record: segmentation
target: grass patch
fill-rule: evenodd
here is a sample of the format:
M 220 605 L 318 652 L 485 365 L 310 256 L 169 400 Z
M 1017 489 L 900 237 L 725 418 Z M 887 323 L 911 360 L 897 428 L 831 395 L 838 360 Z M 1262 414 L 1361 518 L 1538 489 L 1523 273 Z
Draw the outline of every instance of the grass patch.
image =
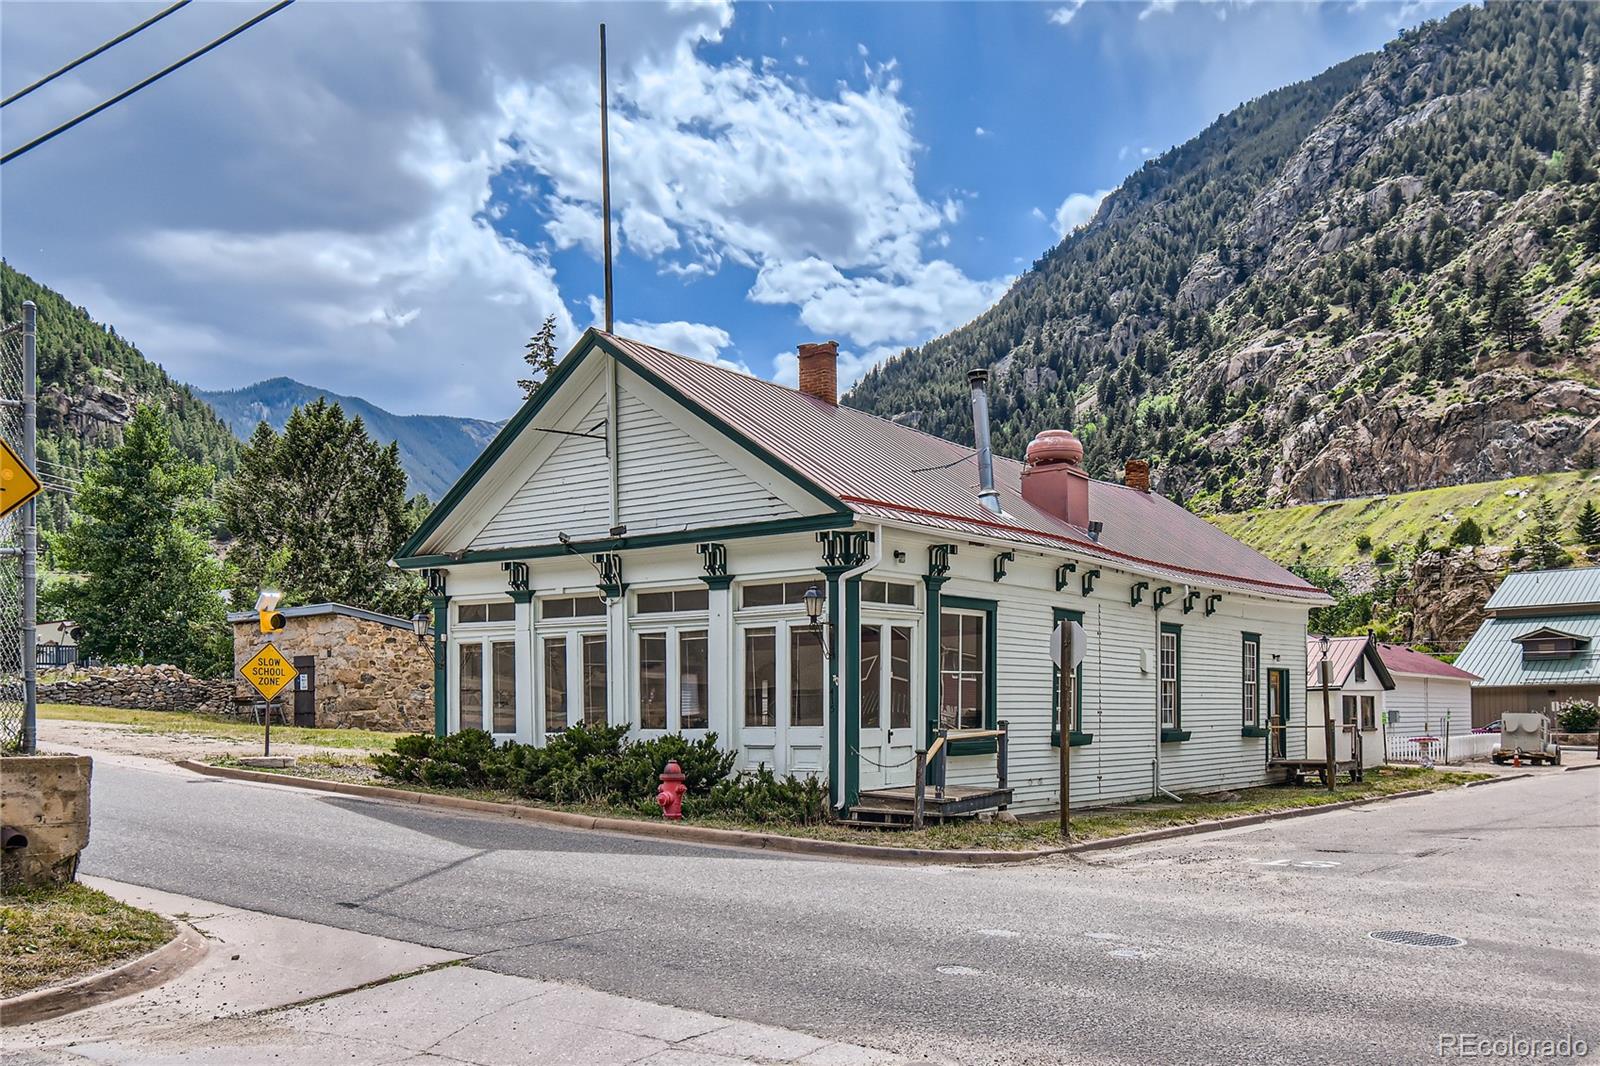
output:
M 193 736 L 217 739 L 260 742 L 263 732 L 262 725 L 189 712 L 143 710 L 55 704 L 40 704 L 37 715 L 42 719 L 99 723 L 126 726 L 138 733 Z M 355 729 L 310 728 L 280 725 L 275 720 L 272 730 L 273 742 L 370 751 L 390 749 L 396 737 L 404 734 Z
M 1355 547 L 1358 536 L 1366 534 L 1375 546 L 1413 545 L 1424 532 L 1435 545 L 1444 544 L 1457 523 L 1470 516 L 1482 527 L 1487 545 L 1511 545 L 1529 527 L 1531 519 L 1517 517 L 1520 511 L 1530 514 L 1541 499 L 1549 499 L 1558 508 L 1564 535 L 1568 535 L 1585 501 L 1600 498 L 1600 483 L 1593 472 L 1580 471 L 1519 477 L 1497 481 L 1436 488 L 1396 494 L 1209 516 L 1211 521 L 1232 536 L 1282 563 L 1300 562 L 1335 567 L 1350 565 L 1371 557 Z M 1506 496 L 1507 492 L 1526 492 L 1527 496 Z M 1309 547 L 1302 553 L 1298 547 L 1303 543 Z
M 0 996 L 7 997 L 94 973 L 156 949 L 176 935 L 172 924 L 158 915 L 128 905 L 76 882 L 64 885 L 6 892 L 0 899 Z
M 1434 770 L 1418 767 L 1384 767 L 1369 771 L 1361 784 L 1346 784 L 1344 778 L 1332 793 L 1319 785 L 1286 786 L 1268 785 L 1221 793 L 1183 797 L 1184 803 L 1143 801 L 1073 813 L 1073 842 L 1082 842 L 1183 825 L 1374 798 L 1420 789 L 1444 790 L 1493 776 L 1485 773 Z M 808 826 L 747 822 L 725 817 L 695 817 L 691 825 L 895 847 L 1016 851 L 1054 847 L 1061 843 L 1054 814 L 1047 817 L 1012 823 L 972 821 L 933 826 L 920 830 L 862 830 L 834 824 Z M 490 789 L 451 789 L 398 783 L 380 776 L 362 756 L 330 753 L 299 761 L 296 767 L 261 772 L 369 784 L 420 792 L 608 817 L 653 821 L 661 820 L 628 808 L 531 803 L 513 792 Z M 237 759 L 211 759 L 213 765 L 237 765 Z

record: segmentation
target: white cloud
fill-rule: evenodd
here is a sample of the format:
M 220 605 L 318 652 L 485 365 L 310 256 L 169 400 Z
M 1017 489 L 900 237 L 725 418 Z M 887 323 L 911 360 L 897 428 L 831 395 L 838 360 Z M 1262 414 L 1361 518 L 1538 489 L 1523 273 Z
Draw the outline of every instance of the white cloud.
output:
M 974 132 L 975 136 L 982 137 L 990 136 L 992 132 L 981 126 L 976 126 Z
M 841 392 L 848 390 L 871 368 L 904 351 L 903 347 L 888 345 L 870 348 L 861 352 L 841 348 L 838 353 L 837 370 L 837 384 Z M 782 352 L 774 358 L 774 381 L 792 388 L 798 387 L 798 357 L 796 352 Z
M 1065 5 L 1051 10 L 1048 16 L 1050 22 L 1057 25 L 1064 26 L 1070 24 L 1084 4 L 1085 0 L 1069 0 Z
M 1176 0 L 1150 0 L 1147 6 L 1140 11 L 1138 18 L 1143 21 L 1157 14 L 1164 14 L 1171 13 L 1177 7 Z
M 1073 193 L 1066 197 L 1055 212 L 1055 221 L 1057 232 L 1063 237 L 1093 218 L 1103 200 L 1114 190 L 1102 189 L 1092 193 Z
M 664 322 L 617 322 L 615 330 L 617 334 L 680 354 L 698 358 L 746 374 L 752 373 L 748 365 L 741 360 L 724 357 L 722 352 L 733 345 L 733 339 L 727 331 L 717 326 L 683 321 Z
M 1030 213 L 1033 218 L 1042 222 L 1047 222 L 1048 218 L 1042 209 L 1036 206 L 1031 209 Z

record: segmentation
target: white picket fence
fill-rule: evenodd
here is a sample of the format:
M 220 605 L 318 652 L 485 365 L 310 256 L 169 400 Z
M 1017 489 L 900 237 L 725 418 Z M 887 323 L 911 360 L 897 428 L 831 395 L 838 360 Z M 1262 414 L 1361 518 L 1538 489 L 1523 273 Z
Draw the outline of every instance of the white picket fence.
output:
M 1467 733 L 1438 738 L 1426 744 L 1428 757 L 1435 763 L 1459 763 L 1487 755 L 1500 747 L 1500 735 Z M 1389 735 L 1388 740 L 1388 762 L 1419 763 L 1424 762 L 1424 743 L 1418 739 Z

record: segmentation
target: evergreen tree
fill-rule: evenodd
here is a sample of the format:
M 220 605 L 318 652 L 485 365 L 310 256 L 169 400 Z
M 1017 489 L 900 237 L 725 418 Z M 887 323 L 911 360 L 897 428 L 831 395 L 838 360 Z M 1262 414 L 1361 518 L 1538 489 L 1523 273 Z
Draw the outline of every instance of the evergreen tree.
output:
M 556 316 L 550 313 L 527 344 L 524 358 L 534 375 L 527 379 L 519 379 L 518 384 L 524 391 L 525 399 L 531 399 L 553 371 L 559 361 L 555 342 Z
M 1550 499 L 1542 499 L 1534 508 L 1532 514 L 1533 522 L 1522 540 L 1521 546 L 1525 555 L 1533 564 L 1536 569 L 1553 569 L 1570 565 L 1571 558 L 1561 545 L 1560 538 L 1561 531 L 1558 508 Z
M 286 605 L 334 601 L 404 617 L 420 609 L 424 598 L 419 578 L 394 572 L 387 564 L 419 522 L 419 507 L 405 498 L 406 480 L 394 442 L 382 447 L 370 437 L 361 418 L 347 419 L 340 405 L 321 400 L 292 412 L 281 435 L 264 424 L 259 426 L 241 456 L 239 474 L 221 493 L 224 523 L 236 539 L 228 558 L 235 571 L 235 587 L 246 600 L 260 587 L 276 587 L 284 593 Z
M 76 517 L 55 544 L 58 561 L 74 575 L 53 598 L 84 629 L 81 652 L 89 658 L 115 663 L 172 664 L 198 675 L 226 674 L 231 659 L 231 637 L 225 622 L 221 565 L 212 554 L 205 535 L 215 516 L 206 500 L 215 472 L 181 458 L 165 418 L 154 406 L 140 406 L 127 426 L 121 444 L 97 454 L 86 472 L 75 502 Z
M 1588 500 L 1580 511 L 1575 524 L 1575 529 L 1579 541 L 1588 546 L 1600 545 L 1600 510 L 1593 500 Z
M 1453 546 L 1470 546 L 1474 547 L 1483 545 L 1483 533 L 1480 526 L 1472 517 L 1468 516 L 1461 521 L 1452 532 L 1449 543 Z

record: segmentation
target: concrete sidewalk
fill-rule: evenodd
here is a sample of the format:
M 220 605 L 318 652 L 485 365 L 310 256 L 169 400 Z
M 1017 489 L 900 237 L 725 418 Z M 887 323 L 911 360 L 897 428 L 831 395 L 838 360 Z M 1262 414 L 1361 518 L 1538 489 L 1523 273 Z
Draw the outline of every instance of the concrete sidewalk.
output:
M 123 900 L 187 920 L 208 937 L 211 951 L 198 965 L 159 988 L 73 1015 L 0 1033 L 0 1057 L 13 1066 L 97 1063 L 215 1066 L 298 1063 L 512 1066 L 558 1064 L 577 1066 L 733 1066 L 752 1063 L 802 1063 L 817 1066 L 886 1066 L 907 1061 L 895 1054 L 765 1025 L 736 1021 L 570 985 L 476 970 L 467 956 L 98 879 L 84 879 Z

